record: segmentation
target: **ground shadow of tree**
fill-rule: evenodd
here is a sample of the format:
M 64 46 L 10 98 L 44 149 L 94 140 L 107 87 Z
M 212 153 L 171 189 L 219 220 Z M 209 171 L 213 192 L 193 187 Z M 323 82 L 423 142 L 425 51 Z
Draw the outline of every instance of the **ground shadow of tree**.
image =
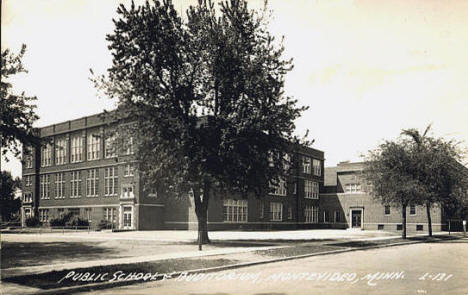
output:
M 30 242 L 26 243 L 18 242 L 3 242 L 1 252 L 1 269 L 9 268 L 60 263 L 98 259 L 102 258 L 105 253 L 105 258 L 111 258 L 114 254 L 118 254 L 113 249 L 82 242 Z

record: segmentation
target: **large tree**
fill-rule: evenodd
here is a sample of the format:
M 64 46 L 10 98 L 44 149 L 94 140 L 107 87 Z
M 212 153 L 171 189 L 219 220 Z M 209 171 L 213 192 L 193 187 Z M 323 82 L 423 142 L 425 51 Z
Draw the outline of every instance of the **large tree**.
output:
M 466 199 L 467 183 L 467 168 L 460 164 L 463 155 L 457 143 L 427 135 L 430 128 L 430 124 L 422 135 L 417 129 L 406 129 L 402 131 L 402 135 L 409 136 L 412 140 L 411 144 L 413 149 L 413 160 L 410 168 L 414 177 L 422 184 L 423 192 L 418 203 L 425 206 L 428 222 L 428 230 L 429 236 L 432 236 L 432 227 L 431 208 L 435 205 L 442 207 L 451 208 L 453 204 L 464 204 Z
M 365 160 L 364 176 L 371 186 L 371 195 L 382 204 L 401 208 L 403 230 L 402 233 L 402 238 L 406 239 L 406 215 L 408 205 L 413 204 L 421 199 L 421 194 L 423 191 L 421 184 L 414 176 L 410 168 L 414 160 L 414 156 L 409 141 L 400 139 L 393 141 L 387 141 L 368 153 Z
M 223 191 L 236 192 L 244 196 L 252 192 L 259 196 L 286 173 L 284 166 L 285 155 L 298 140 L 293 134 L 295 128 L 294 121 L 306 108 L 297 106 L 297 101 L 283 93 L 285 75 L 292 69 L 291 60 L 285 60 L 282 56 L 284 48 L 268 31 L 268 14 L 266 8 L 259 12 L 249 9 L 246 1 L 239 0 L 223 1 L 217 7 L 210 1 L 200 1 L 188 9 L 185 16 L 180 16 L 170 0 L 149 2 L 137 7 L 132 1 L 131 7 L 119 6 L 114 32 L 107 36 L 114 63 L 106 76 L 95 79 L 97 86 L 101 88 L 107 96 L 118 99 L 118 107 L 115 113 L 119 120 L 126 118 L 135 123 L 125 125 L 138 144 L 137 155 L 140 170 L 146 185 L 157 188 L 159 193 L 174 196 L 186 195 L 189 191 L 193 194 L 201 242 L 208 242 L 207 227 L 207 211 L 209 200 Z
M 34 145 L 39 143 L 39 138 L 35 135 L 32 127 L 34 122 L 38 117 L 35 112 L 35 105 L 32 103 L 36 100 L 36 96 L 28 96 L 23 92 L 19 94 L 14 93 L 10 78 L 15 75 L 22 73 L 27 73 L 27 71 L 23 66 L 22 59 L 26 51 L 26 45 L 23 45 L 18 55 L 13 53 L 8 49 L 2 50 L 1 57 L 0 106 L 0 132 L 2 156 L 6 160 L 8 160 L 6 156 L 7 152 L 12 152 L 14 156 L 19 157 L 21 153 L 21 144 L 30 145 Z

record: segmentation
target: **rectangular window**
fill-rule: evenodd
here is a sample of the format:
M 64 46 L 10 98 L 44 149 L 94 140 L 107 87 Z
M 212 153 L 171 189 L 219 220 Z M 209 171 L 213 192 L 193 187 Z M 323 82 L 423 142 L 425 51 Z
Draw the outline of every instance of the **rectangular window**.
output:
M 409 212 L 410 210 L 409 214 L 412 215 L 416 215 L 416 209 L 415 205 L 411 205 L 410 204 L 409 209 L 410 207 Z
M 391 211 L 390 210 L 390 206 L 388 205 L 386 205 L 384 209 L 385 216 L 386 215 L 390 215 Z
M 270 213 L 271 221 L 282 221 L 283 217 L 283 204 L 278 202 L 271 202 L 270 205 Z
M 24 181 L 26 187 L 28 187 L 32 185 L 32 176 L 25 176 Z
M 313 159 L 313 167 L 314 175 L 319 176 L 321 176 L 321 161 L 316 159 Z
M 50 187 L 50 175 L 48 174 L 46 175 L 41 175 L 40 178 L 40 198 L 43 199 L 49 199 L 50 197 L 50 191 L 49 193 Z
M 341 222 L 341 215 L 340 211 L 335 211 L 334 213 L 334 217 L 335 223 Z
M 324 211 L 323 214 L 323 219 L 325 223 L 331 222 L 330 221 L 329 211 Z
M 71 181 L 70 179 L 71 187 L 71 192 L 70 197 L 73 198 L 77 198 L 81 197 L 81 171 L 72 171 L 71 174 Z
M 53 165 L 52 164 L 52 146 L 49 142 L 41 147 L 41 167 L 45 167 Z
M 24 193 L 23 200 L 24 203 L 31 203 L 33 201 L 33 197 L 32 193 Z
M 223 212 L 224 222 L 247 222 L 248 202 L 247 200 L 243 200 L 225 199 L 224 201 Z
M 318 199 L 319 197 L 319 186 L 318 182 L 314 182 L 309 180 L 305 180 L 304 183 L 304 192 L 305 196 L 303 197 L 310 199 Z
M 64 173 L 56 173 L 55 184 L 55 197 L 56 199 L 60 199 L 65 197 L 65 184 Z
M 134 154 L 134 148 L 133 137 L 129 137 L 128 141 L 125 144 L 125 154 L 128 155 Z
M 423 231 L 423 225 L 416 225 L 416 230 L 419 231 Z
M 378 230 L 384 230 L 384 225 L 382 224 L 378 224 Z
M 116 146 L 115 148 L 116 143 L 116 139 L 115 135 L 114 135 L 107 137 L 105 140 L 105 157 L 108 158 L 116 157 Z
M 97 133 L 89 133 L 87 139 L 87 160 L 95 160 L 100 158 L 100 142 L 101 136 Z
M 87 197 L 97 197 L 99 194 L 99 180 L 98 173 L 99 175 L 98 169 L 90 169 L 87 171 L 86 188 L 86 193 Z
M 64 215 L 64 208 L 59 208 L 57 209 L 58 215 L 59 217 L 63 217 Z
M 131 184 L 122 184 L 122 193 L 121 198 L 134 198 L 134 186 Z
M 262 219 L 264 218 L 264 213 L 265 209 L 264 211 L 265 207 L 264 204 L 261 200 L 260 205 L 260 213 L 259 218 Z
M 293 219 L 293 211 L 291 206 L 289 206 L 288 209 L 288 219 Z
M 45 223 L 43 222 L 48 222 L 49 218 L 49 210 L 47 209 L 39 209 L 39 221 Z
M 318 220 L 319 210 L 318 206 L 306 206 L 304 209 L 304 210 L 305 223 L 318 223 Z
M 104 220 L 110 223 L 115 223 L 116 219 L 116 208 L 104 208 Z
M 297 179 L 293 184 L 293 189 L 292 194 L 295 195 L 297 194 Z
M 105 193 L 104 191 L 105 196 L 112 196 L 117 195 L 118 191 L 118 179 L 117 168 L 115 167 L 108 167 L 110 168 L 105 168 L 105 174 L 104 181 L 105 181 L 104 185 Z
M 124 167 L 124 176 L 126 177 L 130 176 L 134 176 L 134 165 L 132 164 L 126 164 Z
M 290 170 L 291 166 L 291 162 L 292 156 L 291 158 L 290 154 L 286 153 L 284 156 L 284 169 L 287 173 Z
M 71 161 L 72 163 L 79 162 L 83 161 L 83 136 L 80 134 L 76 134 L 71 137 Z
M 305 173 L 310 174 L 311 172 L 311 158 L 306 156 L 304 156 L 302 157 L 303 161 L 302 163 L 303 169 L 303 173 Z
M 348 193 L 357 193 L 361 192 L 361 185 L 357 183 L 350 183 L 345 185 L 345 192 Z
M 25 168 L 33 168 L 33 149 L 30 147 L 26 147 L 25 150 L 24 154 Z
M 286 196 L 287 194 L 286 181 L 282 178 L 280 178 L 278 184 L 276 185 L 270 184 L 270 187 L 274 189 L 272 193 L 274 195 L 282 196 Z
M 55 143 L 55 164 L 58 165 L 64 164 L 67 163 L 67 139 L 65 138 L 59 138 L 61 139 L 57 139 Z
M 397 230 L 399 231 L 403 229 L 403 228 L 402 224 L 397 224 Z
M 92 208 L 85 208 L 85 216 L 84 216 L 88 222 L 90 222 L 92 218 Z

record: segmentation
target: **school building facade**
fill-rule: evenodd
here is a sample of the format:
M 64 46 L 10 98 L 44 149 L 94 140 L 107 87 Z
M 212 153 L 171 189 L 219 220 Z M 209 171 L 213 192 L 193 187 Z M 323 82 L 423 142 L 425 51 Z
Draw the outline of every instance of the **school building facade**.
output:
M 402 231 L 402 217 L 401 209 L 389 206 L 385 206 L 373 199 L 369 192 L 369 188 L 366 181 L 362 178 L 362 172 L 364 167 L 364 163 L 358 162 L 353 163 L 347 162 L 341 162 L 335 167 L 329 167 L 325 168 L 324 186 L 320 194 L 320 221 L 330 228 L 350 228 L 370 230 Z M 411 205 L 407 207 L 407 230 L 410 232 L 427 231 L 427 220 L 426 207 Z M 434 231 L 440 231 L 443 225 L 442 210 L 439 206 L 431 209 L 432 227 Z
M 37 129 L 43 141 L 41 147 L 31 147 L 29 155 L 24 156 L 22 175 L 23 183 L 23 193 L 21 210 L 23 223 L 28 217 L 37 216 L 43 225 L 49 224 L 50 220 L 68 213 L 89 221 L 90 227 L 95 228 L 102 223 L 111 224 L 113 229 L 127 230 L 174 229 L 196 229 L 197 225 L 193 199 L 189 194 L 184 198 L 172 199 L 149 192 L 145 192 L 139 176 L 134 152 L 135 148 L 131 137 L 122 140 L 128 144 L 122 149 L 116 150 L 112 144 L 115 139 L 111 124 L 98 114 Z M 233 194 L 210 200 L 208 211 L 208 230 L 239 229 L 281 229 L 314 228 L 320 227 L 319 216 L 319 193 L 324 183 L 324 152 L 315 149 L 298 146 L 291 158 L 293 162 L 290 175 L 276 186 L 272 192 L 260 198 L 253 196 L 242 198 Z

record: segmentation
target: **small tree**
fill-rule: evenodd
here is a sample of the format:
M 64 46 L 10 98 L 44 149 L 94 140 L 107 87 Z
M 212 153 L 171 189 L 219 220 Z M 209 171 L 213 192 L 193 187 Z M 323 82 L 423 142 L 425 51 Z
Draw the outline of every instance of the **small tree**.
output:
M 26 45 L 23 45 L 18 55 L 14 55 L 9 49 L 2 50 L 1 57 L 0 106 L 0 135 L 1 141 L 2 157 L 7 161 L 6 153 L 10 150 L 17 158 L 21 153 L 21 143 L 27 145 L 34 145 L 39 143 L 39 138 L 34 134 L 32 125 L 38 118 L 34 110 L 37 107 L 31 103 L 37 98 L 35 96 L 31 97 L 24 94 L 24 92 L 20 94 L 14 94 L 12 91 L 12 84 L 8 81 L 11 76 L 21 73 L 27 73 L 21 61 L 26 51 Z
M 409 168 L 414 158 L 409 147 L 408 141 L 400 140 L 396 141 L 387 141 L 374 150 L 369 152 L 365 160 L 365 167 L 363 172 L 364 178 L 368 181 L 372 188 L 371 193 L 374 198 L 383 204 L 401 208 L 403 229 L 402 234 L 402 238 L 406 239 L 406 213 L 408 205 L 417 201 L 420 197 L 422 190 L 421 185 L 418 180 L 414 178 Z
M 223 1 L 218 12 L 211 1 L 198 1 L 198 5 L 189 7 L 185 19 L 180 17 L 170 1 L 156 1 L 136 7 L 133 2 L 129 10 L 122 4 L 118 9 L 119 19 L 114 20 L 115 31 L 107 37 L 113 57 L 113 65 L 108 71 L 108 76 L 95 79 L 96 85 L 105 91 L 105 95 L 118 99 L 118 107 L 115 113 L 118 120 L 134 120 L 135 124 L 124 125 L 138 142 L 137 154 L 139 168 L 146 185 L 157 189 L 158 193 L 177 197 L 193 192 L 201 242 L 208 242 L 207 227 L 207 211 L 210 198 L 222 192 L 238 192 L 245 196 L 252 191 L 259 196 L 268 189 L 270 183 L 276 184 L 285 173 L 283 166 L 286 153 L 290 152 L 291 144 L 299 141 L 293 136 L 294 122 L 306 108 L 296 106 L 297 101 L 283 94 L 285 74 L 292 68 L 291 61 L 282 59 L 283 45 L 275 41 L 268 31 L 267 26 L 268 15 L 250 10 L 244 0 Z
M 402 131 L 402 135 L 408 136 L 413 140 L 410 143 L 413 149 L 413 160 L 410 168 L 413 177 L 421 183 L 423 192 L 418 203 L 425 206 L 428 220 L 428 234 L 432 237 L 432 227 L 431 208 L 435 205 L 442 207 L 451 208 L 455 204 L 463 204 L 466 197 L 468 169 L 460 164 L 462 157 L 462 153 L 455 142 L 429 136 L 427 134 L 431 127 L 430 124 L 422 135 L 417 129 L 407 129 Z

